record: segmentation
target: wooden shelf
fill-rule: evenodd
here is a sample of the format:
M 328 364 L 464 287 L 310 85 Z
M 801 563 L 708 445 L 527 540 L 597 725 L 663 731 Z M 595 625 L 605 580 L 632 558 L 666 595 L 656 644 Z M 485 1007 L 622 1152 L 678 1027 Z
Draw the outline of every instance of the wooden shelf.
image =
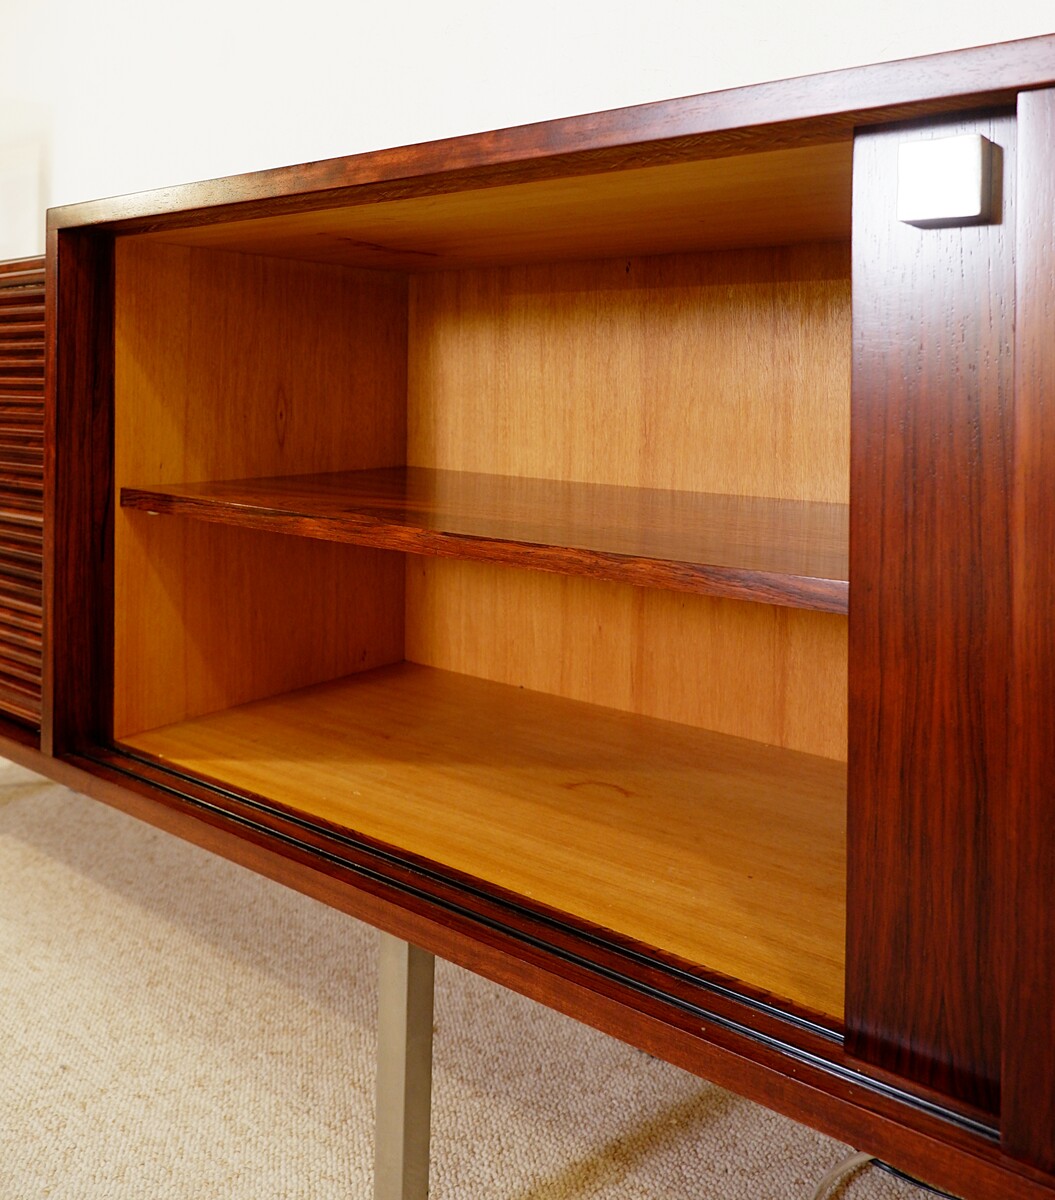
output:
M 122 744 L 205 777 L 244 789 L 481 879 L 534 901 L 838 1018 L 842 1012 L 845 881 L 845 764 L 417 665 L 397 664 L 129 737 Z
M 39 439 L 44 377 L 27 373 L 44 327 L 37 279 L 0 309 L 0 509 L 39 516 L 39 447 L 52 468 L 46 615 L 30 525 L 0 520 L 0 704 L 17 717 L 42 643 L 50 681 L 41 746 L 85 790 L 706 1078 L 876 1152 L 908 1173 L 971 1200 L 1055 1200 L 1055 1044 L 1041 1020 L 1055 1005 L 1049 881 L 1055 834 L 1046 806 L 1055 760 L 1044 716 L 1054 701 L 1050 465 L 1055 444 L 1052 215 L 1055 150 L 1055 34 L 306 164 L 52 210 L 48 401 L 61 415 Z M 904 144 L 985 138 L 1006 201 L 992 222 L 921 231 L 896 219 L 897 162 Z
M 837 613 L 847 612 L 847 507 L 843 505 L 564 482 L 412 467 L 121 489 L 121 504 L 126 508 L 425 555 L 473 559 L 571 575 Z

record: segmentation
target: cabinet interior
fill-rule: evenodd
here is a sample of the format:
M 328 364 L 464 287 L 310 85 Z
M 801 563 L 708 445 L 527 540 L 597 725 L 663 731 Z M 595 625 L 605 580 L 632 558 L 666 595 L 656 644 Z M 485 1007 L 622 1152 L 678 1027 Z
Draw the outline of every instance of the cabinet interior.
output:
M 419 855 L 704 970 L 837 1019 L 842 1015 L 845 898 L 846 584 L 850 372 L 849 141 L 829 145 L 481 188 L 363 202 L 116 238 L 115 273 L 115 530 L 113 735 L 116 742 Z M 707 552 L 694 559 L 685 513 L 704 530 Z

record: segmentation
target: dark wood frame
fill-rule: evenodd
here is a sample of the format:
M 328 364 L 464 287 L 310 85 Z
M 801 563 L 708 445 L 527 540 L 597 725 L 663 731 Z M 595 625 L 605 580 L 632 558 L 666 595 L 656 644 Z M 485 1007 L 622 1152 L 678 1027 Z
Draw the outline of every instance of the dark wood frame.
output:
M 1040 484 L 1048 458 L 1045 396 L 1051 385 L 1051 254 L 1052 92 L 1055 76 L 1055 36 L 698 97 L 64 208 L 49 214 L 45 598 L 47 660 L 41 753 L 13 726 L 0 729 L 5 753 L 53 777 L 892 1162 L 909 1173 L 975 1200 L 1055 1196 L 1051 1030 L 1037 1027 L 1036 1004 L 1050 1014 L 1055 988 L 1049 908 L 1042 893 L 1052 867 L 1053 841 L 1043 813 L 1055 764 L 1033 707 L 1051 693 L 1050 560 L 1035 551 L 1055 509 Z M 391 860 L 380 848 L 298 823 L 277 807 L 212 788 L 109 749 L 112 579 L 113 236 L 217 221 L 849 139 L 856 130 L 877 129 L 860 143 L 880 145 L 889 122 L 960 120 L 960 113 L 1012 111 L 1017 102 L 1025 149 L 1019 165 L 1019 247 L 1016 405 L 1012 405 L 1005 327 L 980 310 L 970 285 L 957 295 L 980 346 L 996 353 L 997 372 L 981 392 L 984 454 L 953 440 L 939 473 L 967 471 L 978 503 L 993 506 L 978 546 L 944 524 L 959 595 L 947 620 L 955 646 L 938 664 L 950 693 L 966 687 L 986 756 L 961 781 L 976 807 L 959 828 L 956 859 L 934 840 L 907 853 L 884 815 L 892 796 L 910 819 L 943 831 L 959 800 L 945 773 L 963 768 L 962 731 L 927 741 L 926 752 L 906 757 L 909 680 L 877 686 L 877 672 L 897 667 L 895 645 L 933 627 L 932 594 L 905 603 L 901 574 L 882 578 L 883 565 L 902 560 L 914 585 L 932 579 L 906 524 L 874 541 L 867 515 L 929 495 L 935 518 L 952 503 L 946 491 L 920 492 L 934 428 L 950 434 L 952 383 L 924 362 L 913 390 L 892 387 L 901 366 L 869 356 L 867 324 L 860 326 L 855 384 L 854 487 L 865 501 L 851 523 L 851 642 L 857 662 L 851 741 L 851 916 L 847 1045 L 825 1024 L 714 980 L 685 980 L 663 963 L 635 958 L 636 948 L 589 944 L 589 932 L 453 878 L 427 879 L 416 862 Z M 914 1048 L 940 997 L 962 997 L 974 971 L 987 974 L 983 1001 L 955 1020 L 951 1040 Z M 904 411 L 920 440 L 915 471 L 903 469 L 897 494 L 876 464 L 888 450 L 900 471 L 892 411 Z M 938 268 L 895 256 L 888 320 Z M 936 993 L 917 959 L 945 940 L 960 956 Z M 966 862 L 974 867 L 958 903 L 936 909 L 921 876 L 929 871 L 946 888 Z M 907 722 L 890 753 L 875 756 L 874 728 L 892 717 Z M 994 829 L 1010 831 L 993 862 L 976 857 Z M 966 683 L 949 664 L 979 647 L 979 664 Z M 1013 755 L 1006 754 L 1003 709 L 1010 694 Z M 891 637 L 879 645 L 871 625 L 884 620 Z M 1023 473 L 1007 487 L 1012 453 Z M 1003 964 L 997 950 L 1007 939 L 1013 948 Z M 883 974 L 896 973 L 898 1003 Z M 1012 654 L 1011 684 L 1001 664 Z M 854 296 L 863 314 L 871 296 Z M 891 885 L 891 866 L 907 886 Z
M 995 825 L 1005 806 L 1008 636 L 1010 629 L 1009 491 L 1013 370 L 1014 212 L 1010 188 L 1001 223 L 926 232 L 879 218 L 895 204 L 897 146 L 918 128 L 914 123 L 862 133 L 855 152 L 855 210 L 860 216 L 855 253 L 852 518 L 854 602 L 850 622 L 851 681 L 851 735 L 847 1040 L 854 1053 L 999 1114 L 1001 1055 L 997 954 L 1002 933 L 991 917 L 998 904 Z M 925 122 L 925 134 L 981 132 L 1005 149 L 1008 172 L 1014 171 L 1015 113 L 1006 113 Z M 906 987 L 907 963 L 929 965 Z
M 39 730 L 42 704 L 43 647 L 42 580 L 43 544 L 43 433 L 45 330 L 44 256 L 0 262 L 0 501 L 0 711 L 32 730 Z

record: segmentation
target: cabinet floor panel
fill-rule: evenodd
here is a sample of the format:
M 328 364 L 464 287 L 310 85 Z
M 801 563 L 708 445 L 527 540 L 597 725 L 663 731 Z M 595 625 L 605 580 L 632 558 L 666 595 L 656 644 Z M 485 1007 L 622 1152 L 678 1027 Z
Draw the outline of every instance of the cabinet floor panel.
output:
M 122 507 L 429 555 L 468 558 L 688 592 L 727 596 L 808 609 L 846 613 L 848 592 L 847 505 L 618 486 L 411 467 L 121 489 Z
M 404 662 L 124 738 L 123 745 L 212 780 L 272 798 L 286 806 L 404 850 L 834 1018 L 842 1017 L 845 913 L 845 765 L 839 762 Z

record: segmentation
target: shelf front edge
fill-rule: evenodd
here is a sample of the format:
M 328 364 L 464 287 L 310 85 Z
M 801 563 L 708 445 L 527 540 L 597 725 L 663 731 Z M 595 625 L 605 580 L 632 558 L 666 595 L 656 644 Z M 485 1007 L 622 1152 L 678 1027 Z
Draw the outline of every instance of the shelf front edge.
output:
M 448 531 L 397 522 L 354 510 L 340 515 L 306 514 L 258 506 L 223 502 L 165 491 L 125 487 L 120 494 L 121 507 L 156 515 L 179 516 L 207 522 L 427 556 L 462 559 L 646 587 L 844 615 L 848 612 L 849 583 L 844 579 L 617 553 L 591 548 L 556 545 Z

